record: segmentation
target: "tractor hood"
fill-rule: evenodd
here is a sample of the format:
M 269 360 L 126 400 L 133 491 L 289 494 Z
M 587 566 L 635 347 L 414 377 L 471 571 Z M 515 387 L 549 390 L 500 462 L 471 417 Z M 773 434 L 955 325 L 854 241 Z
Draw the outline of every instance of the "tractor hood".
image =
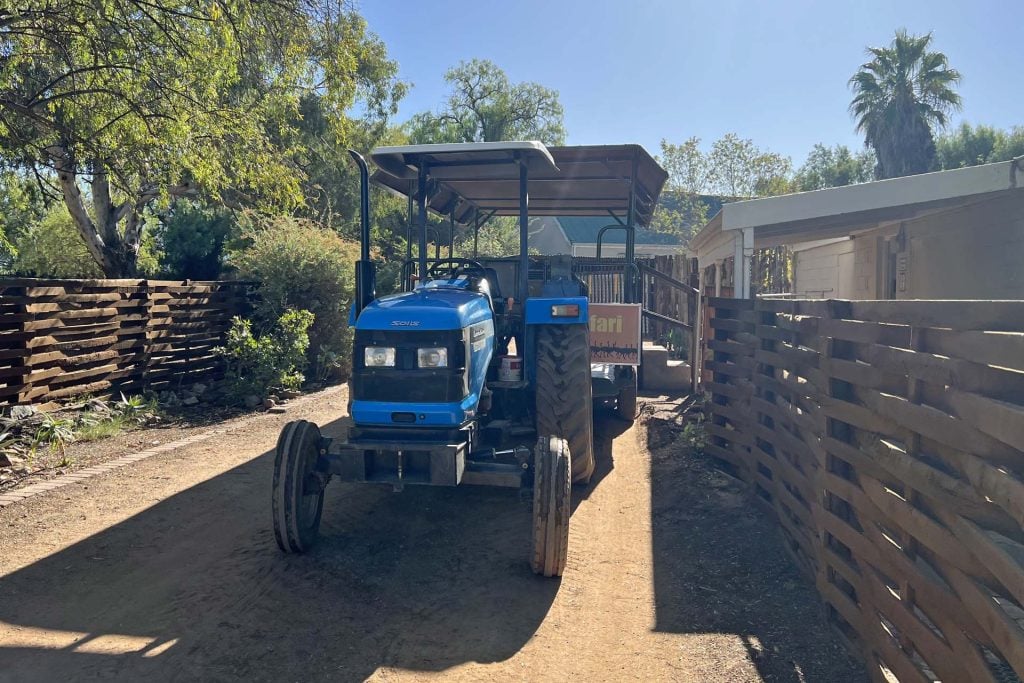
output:
M 414 291 L 383 297 L 372 302 L 361 312 L 356 323 L 356 329 L 367 330 L 450 330 L 461 329 L 478 322 L 492 318 L 489 302 L 485 294 L 454 287 L 422 287 Z

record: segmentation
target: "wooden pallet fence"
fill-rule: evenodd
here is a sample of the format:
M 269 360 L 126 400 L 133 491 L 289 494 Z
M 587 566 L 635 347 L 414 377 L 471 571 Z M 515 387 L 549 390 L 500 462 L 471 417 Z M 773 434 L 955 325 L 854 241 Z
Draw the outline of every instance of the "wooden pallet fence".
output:
M 867 662 L 875 681 L 955 681 L 1004 682 L 1024 679 L 1024 301 L 873 301 L 712 299 L 711 371 L 707 453 L 748 486 L 752 500 L 776 517 L 784 546 L 822 595 L 829 622 Z
M 179 282 L 144 280 L 49 280 L 0 278 L 0 405 L 47 403 L 88 393 L 104 394 L 117 390 L 160 389 L 218 376 L 222 366 L 212 351 L 220 344 L 233 316 L 248 312 L 251 286 L 241 282 Z

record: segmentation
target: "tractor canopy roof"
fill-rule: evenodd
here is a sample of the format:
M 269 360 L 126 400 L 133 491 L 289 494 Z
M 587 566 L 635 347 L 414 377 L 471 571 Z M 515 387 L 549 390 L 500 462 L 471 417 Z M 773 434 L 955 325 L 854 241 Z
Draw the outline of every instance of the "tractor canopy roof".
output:
M 456 222 L 467 223 L 479 217 L 519 215 L 519 165 L 525 164 L 528 171 L 529 215 L 534 216 L 614 216 L 626 222 L 631 190 L 635 197 L 634 223 L 639 226 L 649 225 L 667 174 L 642 146 L 634 144 L 615 145 L 546 147 L 538 141 L 516 141 L 382 147 L 372 150 L 371 157 L 378 169 L 373 176 L 374 182 L 403 196 L 416 195 L 419 169 L 425 166 L 429 172 L 428 208 L 444 216 L 454 215 Z

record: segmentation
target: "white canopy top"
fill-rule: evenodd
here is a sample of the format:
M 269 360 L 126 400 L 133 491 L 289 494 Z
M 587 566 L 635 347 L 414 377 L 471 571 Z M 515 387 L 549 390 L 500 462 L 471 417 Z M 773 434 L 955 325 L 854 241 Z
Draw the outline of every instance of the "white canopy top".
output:
M 630 193 L 635 193 L 634 216 L 637 224 L 643 226 L 649 223 L 667 174 L 640 145 L 548 147 L 534 140 L 384 147 L 373 150 L 370 156 L 379 169 L 373 176 L 374 182 L 401 195 L 415 195 L 419 169 L 425 166 L 429 170 L 428 208 L 444 216 L 454 215 L 456 221 L 464 222 L 482 213 L 503 216 L 518 216 L 520 164 L 525 164 L 528 172 L 529 213 L 533 216 L 625 216 L 631 206 Z
M 370 155 L 374 162 L 383 172 L 396 178 L 409 180 L 416 179 L 420 166 L 437 167 L 431 172 L 434 178 L 441 180 L 445 178 L 444 169 L 472 166 L 474 176 L 498 179 L 518 179 L 518 168 L 510 162 L 521 159 L 531 169 L 558 171 L 555 162 L 545 146 L 540 141 L 502 141 L 498 142 L 431 144 L 380 147 L 373 150 Z

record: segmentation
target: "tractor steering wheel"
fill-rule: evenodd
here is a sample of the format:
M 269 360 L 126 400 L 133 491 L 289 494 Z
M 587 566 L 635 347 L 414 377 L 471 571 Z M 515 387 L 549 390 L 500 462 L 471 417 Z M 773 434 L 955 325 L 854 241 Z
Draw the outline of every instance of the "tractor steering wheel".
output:
M 427 273 L 430 278 L 435 279 L 453 279 L 462 274 L 471 274 L 482 277 L 486 275 L 486 271 L 483 265 L 479 262 L 471 259 L 459 258 L 448 258 L 437 261 L 428 268 Z

